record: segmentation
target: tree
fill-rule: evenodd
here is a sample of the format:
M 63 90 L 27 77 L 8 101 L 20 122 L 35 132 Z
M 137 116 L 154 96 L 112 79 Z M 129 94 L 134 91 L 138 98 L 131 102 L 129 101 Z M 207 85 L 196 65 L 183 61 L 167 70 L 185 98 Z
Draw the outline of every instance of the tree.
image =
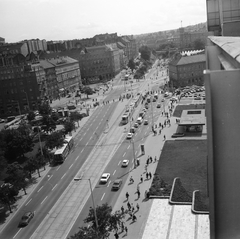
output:
M 200 39 L 196 39 L 194 42 L 194 49 L 197 50 L 201 50 L 205 49 L 205 47 L 204 42 Z
M 133 71 L 135 68 L 136 67 L 134 62 L 133 58 L 131 58 L 128 63 L 128 67 Z
M 75 129 L 75 125 L 73 121 L 66 121 L 64 124 L 64 129 L 66 134 L 70 133 Z
M 52 150 L 52 149 L 56 147 L 57 148 L 62 146 L 64 142 L 64 139 L 63 134 L 60 130 L 59 132 L 53 132 L 51 135 L 47 136 L 45 146 L 50 149 Z
M 42 124 L 43 124 L 41 128 L 44 131 L 48 133 L 54 131 L 56 128 L 56 123 L 51 116 L 47 115 L 44 115 L 42 120 Z
M 17 188 L 12 185 L 8 183 L 5 183 L 0 186 L 0 202 L 5 205 L 8 206 L 10 212 L 12 212 L 11 207 L 11 203 L 15 202 L 16 201 L 15 196 L 17 196 L 19 191 L 18 192 Z
M 150 60 L 151 52 L 151 50 L 146 46 L 142 46 L 139 48 L 139 52 L 141 53 L 141 58 L 147 61 Z
M 17 129 L 12 129 L 2 130 L 0 134 L 2 134 L 2 138 L 4 142 L 3 144 L 4 152 L 4 156 L 7 160 L 7 161 L 11 163 L 12 162 L 17 161 L 23 158 L 25 153 L 32 151 L 33 147 L 33 139 L 30 135 L 29 132 L 29 128 L 25 126 L 21 126 Z
M 71 112 L 70 116 L 70 120 L 78 123 L 78 128 L 79 126 L 79 121 L 83 118 L 81 114 L 79 112 L 75 111 L 73 112 Z
M 28 159 L 25 163 L 23 167 L 23 168 L 27 173 L 28 171 L 27 176 L 28 174 L 27 178 L 30 178 L 28 179 L 32 178 L 32 174 L 36 169 L 37 171 L 38 166 L 36 161 L 35 158 L 31 157 L 32 158 L 28 158 Z
M 39 113 L 42 115 L 50 115 L 52 111 L 52 110 L 48 102 L 46 102 L 42 103 L 39 107 Z
M 7 173 L 8 175 L 6 179 L 5 180 L 6 182 L 12 184 L 10 185 L 14 185 L 17 189 L 23 189 L 25 194 L 27 194 L 26 192 L 27 180 L 26 182 L 27 175 L 26 171 L 24 171 L 23 167 L 19 164 L 16 162 L 13 163 L 8 165 L 7 169 Z
M 57 112 L 53 112 L 51 115 L 51 118 L 54 119 L 52 120 L 56 122 L 59 118 L 59 114 Z
M 112 207 L 106 203 L 101 206 L 97 206 L 96 211 L 98 222 L 98 231 L 100 238 L 107 238 L 112 231 L 116 230 L 117 227 L 121 225 L 124 214 L 120 213 L 120 211 L 118 211 L 112 214 Z M 88 216 L 84 221 L 86 223 L 90 223 L 92 224 L 92 228 L 96 230 L 96 226 L 94 213 L 94 209 L 92 208 L 90 208 Z
M 35 119 L 35 113 L 32 111 L 30 111 L 27 116 L 28 121 L 31 121 Z
M 87 96 L 88 99 L 88 96 L 93 94 L 94 93 L 91 87 L 88 87 L 86 86 L 82 88 L 82 92 L 86 94 Z

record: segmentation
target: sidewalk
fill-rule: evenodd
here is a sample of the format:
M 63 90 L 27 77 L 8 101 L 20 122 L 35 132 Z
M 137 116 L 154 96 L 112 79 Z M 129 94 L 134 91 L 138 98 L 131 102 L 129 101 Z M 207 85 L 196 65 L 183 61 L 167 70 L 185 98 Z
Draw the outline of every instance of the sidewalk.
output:
M 150 189 L 151 184 L 153 179 L 153 175 L 157 166 L 158 161 L 157 162 L 153 162 L 149 164 L 147 171 L 152 173 L 152 178 L 147 180 L 146 178 L 145 167 L 148 156 L 152 156 L 153 160 L 154 161 L 155 156 L 159 159 L 163 146 L 165 142 L 163 139 L 163 135 L 166 135 L 166 139 L 169 139 L 176 130 L 177 126 L 176 124 L 172 124 L 171 127 L 165 127 L 162 131 L 161 135 L 156 135 L 150 134 L 144 144 L 145 146 L 145 155 L 140 156 L 140 149 L 137 150 L 137 156 L 140 160 L 140 166 L 133 170 L 129 169 L 129 175 L 127 181 L 122 190 L 116 203 L 113 208 L 113 211 L 119 210 L 123 204 L 125 210 L 127 209 L 126 192 L 130 193 L 129 199 L 130 205 L 132 202 L 134 207 L 136 210 L 136 204 L 138 203 L 140 207 L 139 211 L 136 212 L 137 221 L 133 223 L 129 219 L 128 214 L 125 219 L 125 225 L 127 226 L 128 230 L 127 238 L 136 239 L 142 238 L 150 210 L 152 206 L 153 200 L 145 200 L 145 191 Z M 155 123 L 163 123 L 166 118 L 160 115 Z M 138 184 L 141 195 L 139 199 L 137 199 L 137 193 L 136 195 L 137 187 Z M 129 184 L 129 180 L 132 175 L 134 180 L 134 184 Z M 120 238 L 126 236 L 125 232 L 119 234 Z M 143 178 L 143 183 L 140 183 L 141 174 Z M 172 123 L 175 119 L 175 117 L 171 117 Z M 111 235 L 111 239 L 115 236 Z M 150 236 L 145 238 L 150 239 Z

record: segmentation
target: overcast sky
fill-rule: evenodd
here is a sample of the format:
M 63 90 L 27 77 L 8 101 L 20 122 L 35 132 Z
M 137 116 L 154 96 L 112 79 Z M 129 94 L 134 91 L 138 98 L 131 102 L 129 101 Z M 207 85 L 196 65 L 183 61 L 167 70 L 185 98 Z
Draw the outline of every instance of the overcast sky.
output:
M 6 42 L 15 42 L 26 39 L 64 40 L 90 38 L 97 34 L 112 33 L 117 32 L 118 35 L 131 35 L 175 29 L 181 27 L 181 20 L 183 27 L 203 22 L 206 22 L 206 0 L 0 0 L 0 37 L 4 37 Z

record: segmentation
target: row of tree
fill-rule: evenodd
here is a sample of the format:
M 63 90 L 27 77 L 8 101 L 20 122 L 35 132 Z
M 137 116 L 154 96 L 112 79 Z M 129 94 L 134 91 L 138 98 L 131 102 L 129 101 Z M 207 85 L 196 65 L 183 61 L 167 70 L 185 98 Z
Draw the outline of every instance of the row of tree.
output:
M 51 162 L 52 156 L 50 152 L 53 148 L 57 148 L 63 146 L 65 134 L 71 133 L 75 128 L 75 123 L 82 119 L 82 115 L 78 112 L 72 112 L 64 123 L 64 129 L 60 131 L 55 131 L 59 118 L 58 113 L 53 112 L 50 106 L 46 103 L 39 108 L 39 113 L 42 118 L 36 125 L 35 114 L 34 112 L 30 112 L 27 116 L 28 122 L 22 121 L 17 129 L 4 129 L 0 131 L 0 171 L 1 175 L 6 175 L 5 177 L 1 177 L 5 183 L 0 186 L 0 202 L 5 205 L 8 205 L 10 209 L 10 204 L 15 201 L 15 196 L 18 195 L 19 190 L 22 190 L 26 193 L 25 189 L 34 172 L 37 171 L 40 177 L 39 169 L 47 164 Z M 47 133 L 44 136 L 43 132 Z M 32 155 L 29 156 L 30 151 Z

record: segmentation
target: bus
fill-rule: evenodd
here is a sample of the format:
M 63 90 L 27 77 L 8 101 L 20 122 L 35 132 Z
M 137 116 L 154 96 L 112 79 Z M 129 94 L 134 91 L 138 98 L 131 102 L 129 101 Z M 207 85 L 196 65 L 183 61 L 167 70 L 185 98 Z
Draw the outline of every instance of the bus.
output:
M 55 152 L 54 153 L 53 157 L 54 163 L 55 164 L 63 163 L 68 155 L 74 144 L 74 142 L 73 137 L 69 136 L 66 136 L 64 140 L 64 143 L 62 147 L 57 149 L 55 149 L 51 152 Z
M 74 144 L 73 137 L 69 136 L 66 136 L 64 141 L 65 141 L 66 144 L 67 142 L 69 149 L 70 150 L 71 150 Z
M 127 74 L 126 73 L 124 80 L 127 81 L 129 79 L 129 75 Z
M 64 162 L 66 158 L 69 153 L 70 150 L 68 145 L 66 142 L 62 147 L 57 149 L 54 154 L 53 158 L 54 162 L 54 164 L 59 164 Z
M 122 120 L 121 121 L 122 125 L 124 125 L 128 123 L 129 121 L 129 113 L 124 113 L 122 116 Z

